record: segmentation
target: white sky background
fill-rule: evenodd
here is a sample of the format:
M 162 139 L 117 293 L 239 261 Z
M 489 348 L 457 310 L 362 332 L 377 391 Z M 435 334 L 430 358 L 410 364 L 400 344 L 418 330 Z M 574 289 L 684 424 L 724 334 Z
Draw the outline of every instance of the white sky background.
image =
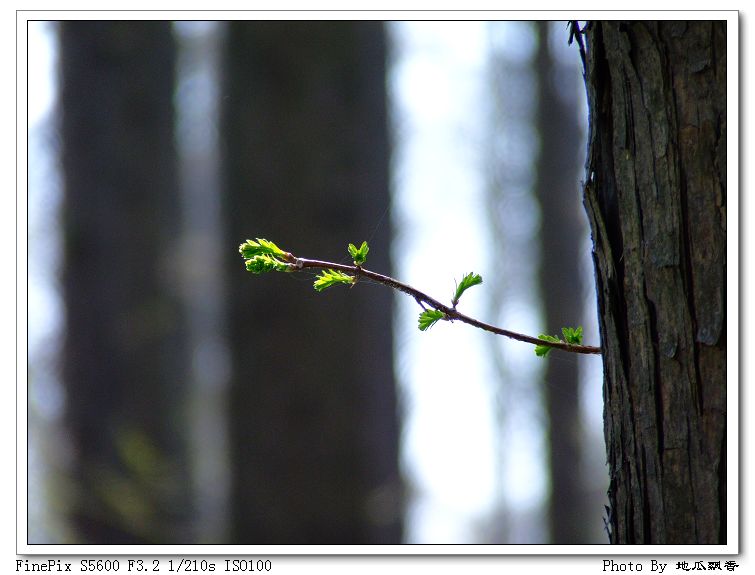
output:
M 394 227 L 397 231 L 393 249 L 397 277 L 439 299 L 450 302 L 456 281 L 471 270 L 485 276 L 488 259 L 484 221 L 485 199 L 479 152 L 483 142 L 484 115 L 476 114 L 485 105 L 483 75 L 486 66 L 484 22 L 419 22 L 395 24 L 392 28 L 396 57 L 390 81 L 394 103 Z M 489 383 L 492 376 L 485 357 L 484 333 L 467 326 L 439 323 L 423 334 L 417 328 L 418 305 L 408 297 L 397 297 L 398 311 L 395 328 L 398 377 L 409 417 L 404 423 L 403 464 L 413 496 L 407 516 L 407 541 L 414 543 L 473 543 L 473 523 L 488 514 L 495 496 L 494 398 Z M 459 308 L 476 317 L 484 310 L 483 286 L 466 291 Z
M 490 286 L 485 283 L 466 292 L 459 306 L 470 315 L 526 333 L 542 332 L 538 294 L 533 290 L 538 254 L 528 245 L 537 244 L 538 208 L 531 194 L 530 160 L 537 151 L 537 140 L 526 118 L 511 118 L 511 111 L 494 111 L 490 78 L 490 50 L 503 51 L 510 62 L 527 62 L 536 48 L 526 24 L 472 22 L 407 22 L 391 25 L 394 53 L 389 85 L 393 105 L 394 153 L 394 261 L 398 278 L 444 301 L 450 300 L 455 280 L 472 270 L 493 281 L 508 284 L 497 317 L 491 317 Z M 538 380 L 542 366 L 530 347 L 462 325 L 437 324 L 427 333 L 417 331 L 418 305 L 400 294 L 395 329 L 398 378 L 407 415 L 404 425 L 402 461 L 412 495 L 407 515 L 406 540 L 415 543 L 501 542 L 499 520 L 508 521 L 506 542 L 542 542 L 546 534 L 541 508 L 548 491 L 544 418 Z M 489 228 L 489 162 L 498 160 L 487 150 L 493 130 L 502 129 L 506 163 L 523 175 L 502 183 L 510 213 L 504 233 L 508 249 L 500 252 L 500 232 Z M 583 363 L 583 407 L 588 416 L 585 440 L 602 442 L 600 361 Z M 492 348 L 503 358 L 504 374 L 497 371 L 490 357 Z M 594 310 L 593 282 L 587 281 L 586 309 Z M 585 272 L 592 278 L 589 238 L 585 240 Z M 597 457 L 597 488 L 601 488 L 603 457 Z M 495 112 L 504 118 L 502 127 L 490 125 Z M 579 361 L 554 354 L 547 361 Z M 597 326 L 587 323 L 586 334 L 597 336 Z M 508 83 L 504 90 L 528 89 Z
M 61 524 L 50 508 L 46 495 L 49 488 L 46 478 L 51 469 L 65 464 L 66 451 L 53 439 L 59 435 L 52 431 L 62 413 L 64 402 L 63 390 L 58 377 L 57 360 L 60 349 L 63 312 L 57 281 L 61 248 L 58 227 L 58 215 L 61 197 L 56 161 L 56 131 L 51 119 L 55 98 L 56 65 L 53 27 L 44 21 L 29 24 L 28 53 L 29 65 L 28 88 L 28 118 L 29 126 L 28 237 L 30 249 L 45 251 L 45 257 L 28 259 L 28 338 L 29 380 L 28 411 L 29 415 L 28 486 L 30 541 L 55 540 L 61 536 Z

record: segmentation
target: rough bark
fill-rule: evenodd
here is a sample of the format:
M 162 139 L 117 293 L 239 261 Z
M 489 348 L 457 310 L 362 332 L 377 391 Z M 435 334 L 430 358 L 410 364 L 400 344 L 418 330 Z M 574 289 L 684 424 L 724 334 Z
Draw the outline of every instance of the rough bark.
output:
M 610 470 L 608 526 L 612 543 L 713 544 L 726 542 L 726 339 L 725 334 L 726 222 L 726 22 L 594 22 L 586 32 L 586 75 L 590 112 L 590 146 L 584 200 L 592 228 L 600 326 L 604 358 L 605 432 Z
M 169 22 L 64 22 L 60 26 L 62 164 L 64 171 L 63 233 L 64 243 L 63 287 L 66 331 L 62 373 L 66 392 L 66 422 L 74 457 L 67 511 L 76 542 L 93 544 L 188 543 L 189 489 L 183 414 L 187 352 L 180 301 L 175 287 L 172 248 L 179 228 L 172 108 L 175 51 Z
M 231 382 L 232 501 L 232 539 L 234 543 L 310 544 L 399 543 L 401 538 L 397 416 L 392 366 L 391 320 L 392 298 L 390 290 L 361 285 L 315 293 L 311 278 L 280 274 L 257 277 L 245 272 L 239 254 L 230 250 L 228 264 L 233 372 Z M 230 223 L 227 245 L 237 245 L 246 238 L 265 237 L 302 257 L 321 257 L 348 262 L 347 244 L 370 239 L 369 266 L 389 270 L 389 225 L 386 217 L 371 238 L 388 205 L 388 149 L 385 92 L 385 50 L 382 26 L 375 23 L 322 22 L 232 23 L 228 30 L 222 133 L 226 147 L 226 208 Z

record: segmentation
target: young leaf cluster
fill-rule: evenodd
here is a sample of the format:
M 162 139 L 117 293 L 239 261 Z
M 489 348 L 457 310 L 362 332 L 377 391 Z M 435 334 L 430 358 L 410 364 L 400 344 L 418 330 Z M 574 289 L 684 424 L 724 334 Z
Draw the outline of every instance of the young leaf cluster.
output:
M 361 266 L 366 262 L 367 254 L 369 251 L 369 247 L 367 242 L 363 241 L 360 247 L 358 248 L 353 244 L 350 243 L 348 246 L 349 253 L 353 260 L 355 266 Z
M 290 271 L 290 266 L 274 257 L 267 254 L 261 254 L 246 260 L 245 264 L 247 271 L 258 274 L 274 271 Z
M 469 288 L 476 285 L 482 284 L 483 281 L 481 275 L 470 272 L 471 273 L 466 274 L 461 281 L 457 283 L 455 292 L 452 301 L 452 307 L 456 308 L 459 302 L 461 295 Z
M 335 285 L 342 284 L 353 285 L 356 277 L 342 272 L 328 269 L 322 272 L 317 276 L 314 285 L 314 289 L 320 292 Z
M 461 297 L 464 292 L 471 287 L 482 283 L 482 277 L 478 274 L 471 272 L 464 276 L 460 282 L 456 282 L 456 288 L 452 300 L 452 308 L 455 311 Z M 418 326 L 421 331 L 426 331 L 441 319 L 448 319 L 446 315 L 443 311 L 436 309 L 422 311 L 419 316 Z
M 248 239 L 240 245 L 239 251 L 244 259 L 247 271 L 258 274 L 274 271 L 291 271 L 291 267 L 286 261 L 292 256 L 281 249 L 275 243 L 258 237 L 256 241 Z
M 421 331 L 425 331 L 432 327 L 436 322 L 440 320 L 445 318 L 446 316 L 442 311 L 433 309 L 423 310 L 419 316 L 418 326 Z
M 256 241 L 247 239 L 240 247 L 239 250 L 244 259 L 250 259 L 258 255 L 268 255 L 279 258 L 285 259 L 288 254 L 282 250 L 274 243 L 265 239 L 257 238 Z
M 329 269 L 320 273 L 316 278 L 314 285 L 315 290 L 322 291 L 337 284 L 353 285 L 356 281 L 357 277 L 335 270 Z M 348 246 L 348 251 L 352 259 L 355 266 L 359 267 L 365 263 L 369 249 L 368 243 L 364 240 L 358 249 L 352 242 Z
M 582 345 L 583 333 L 582 325 L 576 328 L 568 327 L 561 328 L 564 339 L 560 339 L 559 337 L 545 334 L 541 334 L 537 337 L 542 340 L 557 343 L 566 343 L 572 345 Z M 536 355 L 540 357 L 545 357 L 552 349 L 552 347 L 545 345 L 537 345 L 535 348 Z

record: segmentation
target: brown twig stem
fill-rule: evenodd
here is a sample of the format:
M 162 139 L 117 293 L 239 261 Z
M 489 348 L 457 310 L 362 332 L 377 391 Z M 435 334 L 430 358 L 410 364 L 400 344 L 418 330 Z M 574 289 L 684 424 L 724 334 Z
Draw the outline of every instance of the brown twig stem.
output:
M 601 347 L 571 344 L 563 342 L 552 342 L 494 326 L 470 317 L 418 290 L 391 277 L 368 270 L 362 267 L 304 258 L 299 258 L 287 253 L 287 259 L 293 268 L 300 270 L 309 268 L 318 269 L 328 269 L 353 274 L 356 278 L 365 277 L 407 294 L 414 298 L 422 307 L 425 305 L 445 313 L 444 319 L 450 321 L 457 320 L 492 333 L 530 344 L 546 346 L 568 352 L 584 354 L 602 354 Z

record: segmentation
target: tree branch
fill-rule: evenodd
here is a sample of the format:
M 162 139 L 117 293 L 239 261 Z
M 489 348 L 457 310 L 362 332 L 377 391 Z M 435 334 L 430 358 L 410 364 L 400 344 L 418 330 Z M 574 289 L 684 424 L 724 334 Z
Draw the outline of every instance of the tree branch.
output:
M 465 315 L 456 309 L 460 297 L 469 288 L 483 282 L 479 274 L 469 273 L 457 284 L 451 307 L 412 287 L 388 276 L 365 269 L 361 264 L 365 262 L 369 248 L 366 241 L 358 248 L 353 244 L 349 244 L 349 253 L 355 261 L 353 265 L 297 257 L 267 240 L 259 238 L 255 241 L 249 239 L 239 247 L 239 251 L 244 259 L 247 270 L 258 274 L 272 271 L 293 272 L 305 269 L 321 269 L 325 271 L 318 276 L 314 284 L 315 289 L 321 291 L 337 284 L 354 285 L 362 276 L 412 296 L 423 309 L 419 325 L 421 330 L 426 330 L 439 320 L 452 321 L 457 320 L 492 333 L 520 341 L 536 345 L 535 351 L 537 355 L 544 356 L 552 348 L 574 353 L 601 355 L 602 348 L 582 345 L 582 328 L 562 328 L 565 341 L 557 337 L 541 335 L 537 338 L 494 326 Z
M 444 313 L 446 320 L 451 321 L 457 320 L 492 333 L 530 344 L 545 346 L 568 352 L 584 354 L 603 354 L 600 347 L 570 344 L 563 342 L 552 342 L 494 326 L 468 316 L 451 307 L 447 306 L 436 299 L 415 288 L 388 276 L 371 271 L 359 266 L 355 266 L 313 259 L 299 258 L 292 255 L 289 261 L 296 269 L 330 269 L 352 274 L 357 278 L 365 277 L 412 296 L 420 305 L 425 304 Z

